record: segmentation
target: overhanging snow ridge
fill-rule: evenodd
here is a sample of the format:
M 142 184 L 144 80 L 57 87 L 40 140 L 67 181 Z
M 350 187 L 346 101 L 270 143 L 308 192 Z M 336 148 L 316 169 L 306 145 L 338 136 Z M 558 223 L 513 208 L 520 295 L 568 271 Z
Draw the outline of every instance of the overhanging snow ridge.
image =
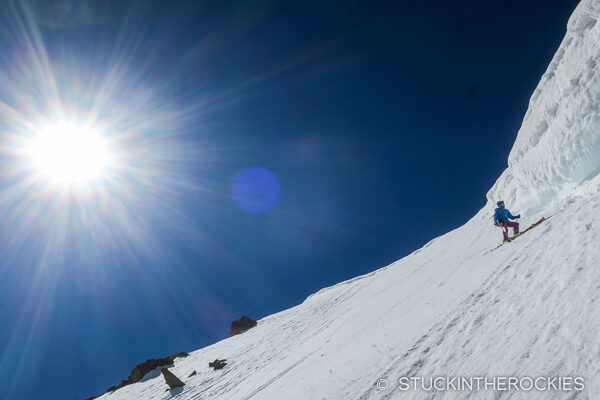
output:
M 488 206 L 503 198 L 516 209 L 525 210 L 540 210 L 559 195 L 564 194 L 583 183 L 589 181 L 600 172 L 600 24 L 596 24 L 600 16 L 600 0 L 583 0 L 569 19 L 567 33 L 553 59 L 530 100 L 529 107 L 508 160 L 508 167 L 488 193 Z

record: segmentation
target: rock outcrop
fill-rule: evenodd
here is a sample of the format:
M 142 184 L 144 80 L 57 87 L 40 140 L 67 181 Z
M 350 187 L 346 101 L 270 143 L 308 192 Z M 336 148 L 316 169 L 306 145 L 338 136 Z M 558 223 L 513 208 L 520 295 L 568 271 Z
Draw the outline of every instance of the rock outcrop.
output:
M 230 332 L 227 337 L 231 337 L 244 332 L 253 327 L 257 325 L 256 321 L 244 315 L 238 320 L 232 322 Z
M 175 389 L 175 388 L 184 386 L 185 384 L 170 371 L 166 368 L 161 368 L 161 372 L 167 384 L 169 385 L 170 389 Z
M 209 362 L 209 367 L 211 367 L 215 369 L 216 370 L 223 369 L 227 364 L 226 359 L 216 359 L 215 361 L 211 362 Z
M 175 358 L 188 356 L 188 354 L 184 352 L 180 352 L 164 358 L 156 359 L 149 359 L 145 362 L 136 366 L 131 372 L 127 380 L 123 380 L 120 384 L 113 386 L 107 389 L 107 392 L 112 392 L 121 388 L 128 385 L 135 383 L 139 381 L 149 372 L 159 367 L 164 367 L 164 366 L 173 364 Z

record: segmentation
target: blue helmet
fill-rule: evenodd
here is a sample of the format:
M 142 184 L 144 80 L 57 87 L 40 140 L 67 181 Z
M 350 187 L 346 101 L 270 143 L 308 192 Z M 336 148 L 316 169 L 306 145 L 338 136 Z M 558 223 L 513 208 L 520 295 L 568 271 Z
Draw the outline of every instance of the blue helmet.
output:
M 500 204 L 504 204 L 504 202 L 505 201 L 501 200 L 497 202 L 497 206 L 500 207 Z

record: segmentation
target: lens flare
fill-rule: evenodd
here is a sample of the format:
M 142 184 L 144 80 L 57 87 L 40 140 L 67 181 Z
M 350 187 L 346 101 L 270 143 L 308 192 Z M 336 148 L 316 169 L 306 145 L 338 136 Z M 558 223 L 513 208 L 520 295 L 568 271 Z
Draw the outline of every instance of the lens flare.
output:
M 243 210 L 252 214 L 261 214 L 265 213 L 274 207 L 279 202 L 280 188 L 280 184 L 275 174 L 261 167 L 251 167 L 240 170 L 235 176 L 231 184 L 232 197 L 235 203 Z

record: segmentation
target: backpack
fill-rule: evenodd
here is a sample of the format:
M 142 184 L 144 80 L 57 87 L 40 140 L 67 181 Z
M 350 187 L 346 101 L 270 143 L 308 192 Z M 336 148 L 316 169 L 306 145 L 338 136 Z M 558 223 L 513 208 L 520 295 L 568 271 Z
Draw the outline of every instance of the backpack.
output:
M 494 215 L 498 214 L 498 220 L 500 223 L 507 222 L 508 220 L 507 218 L 503 217 L 503 212 L 502 214 L 500 207 L 496 208 L 495 213 Z

